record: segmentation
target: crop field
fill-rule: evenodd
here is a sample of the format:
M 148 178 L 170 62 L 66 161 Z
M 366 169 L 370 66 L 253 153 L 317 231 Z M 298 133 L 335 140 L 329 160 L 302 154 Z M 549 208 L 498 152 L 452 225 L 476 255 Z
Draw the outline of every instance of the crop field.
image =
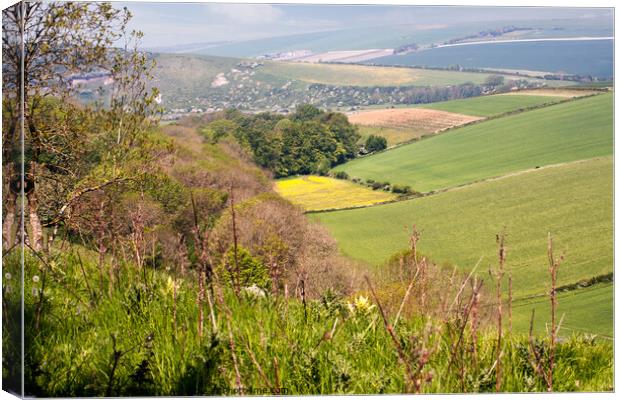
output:
M 320 176 L 304 176 L 276 181 L 276 191 L 285 198 L 308 211 L 360 206 L 364 206 L 393 200 L 397 197 L 394 194 L 380 190 L 375 190 L 344 180 Z
M 477 117 L 449 112 L 426 109 L 410 108 L 396 108 L 390 109 L 363 111 L 353 113 L 347 116 L 350 122 L 358 125 L 384 127 L 403 129 L 419 129 L 428 132 L 434 132 L 441 130 L 475 121 L 481 119 Z
M 492 181 L 482 182 L 426 197 L 362 209 L 322 213 L 314 216 L 328 227 L 338 241 L 343 254 L 376 265 L 382 264 L 392 255 L 408 247 L 408 231 L 414 223 L 423 234 L 418 248 L 436 262 L 457 266 L 466 272 L 472 269 L 480 257 L 484 256 L 478 271 L 484 275 L 490 265 L 495 265 L 497 250 L 494 236 L 505 228 L 507 234 L 508 266 L 512 270 L 515 293 L 519 295 L 537 294 L 546 290 L 548 279 L 546 247 L 548 233 L 553 234 L 556 254 L 566 253 L 558 278 L 559 286 L 611 272 L 613 268 L 612 205 L 613 164 L 611 156 L 534 170 Z
M 387 138 L 388 146 L 404 142 L 456 126 L 475 121 L 481 119 L 478 117 L 442 111 L 413 108 L 393 108 L 391 109 L 377 109 L 355 112 L 348 115 L 349 121 L 358 125 L 363 139 L 371 134 Z
M 491 74 L 407 68 L 382 67 L 355 65 L 317 64 L 281 62 L 269 62 L 260 71 L 261 76 L 269 75 L 307 82 L 341 86 L 441 86 L 462 84 L 467 82 L 482 83 Z
M 602 283 L 586 288 L 558 293 L 557 321 L 564 315 L 561 332 L 571 331 L 593 333 L 606 338 L 613 338 L 613 283 Z M 519 301 L 513 304 L 513 329 L 517 332 L 528 332 L 529 328 L 532 309 L 535 309 L 534 328 L 535 333 L 542 334 L 546 333 L 546 325 L 550 320 L 550 300 L 546 295 L 535 299 Z
M 437 110 L 483 117 L 489 117 L 529 107 L 539 106 L 554 103 L 564 99 L 564 96 L 555 96 L 526 94 L 522 95 L 517 93 L 509 95 L 505 94 L 498 95 L 484 96 L 441 102 L 426 104 L 417 107 L 421 108 Z
M 432 133 L 426 130 L 414 127 L 410 128 L 399 128 L 379 127 L 358 125 L 358 131 L 361 136 L 360 142 L 364 142 L 368 136 L 372 135 L 384 137 L 387 141 L 388 147 L 415 139 Z
M 415 190 L 424 192 L 461 185 L 526 169 L 613 154 L 612 94 L 603 94 L 483 122 L 470 126 L 455 129 L 431 138 L 366 157 L 360 158 L 336 167 L 335 171 L 345 171 L 352 177 L 385 181 L 395 184 L 409 185 Z

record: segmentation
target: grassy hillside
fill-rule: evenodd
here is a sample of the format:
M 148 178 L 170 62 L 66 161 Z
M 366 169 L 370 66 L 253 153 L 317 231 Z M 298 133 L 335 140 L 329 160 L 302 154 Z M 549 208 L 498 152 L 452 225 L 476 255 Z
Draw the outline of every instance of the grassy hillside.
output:
M 611 154 L 613 137 L 612 124 L 612 94 L 601 95 L 543 108 L 456 129 L 434 137 L 371 156 L 355 160 L 337 167 L 337 171 L 346 171 L 350 176 L 409 185 L 417 191 L 428 191 L 455 186 L 524 169 Z
M 508 235 L 508 265 L 513 272 L 515 293 L 520 296 L 545 292 L 548 282 L 546 247 L 548 231 L 554 235 L 556 253 L 566 252 L 566 261 L 561 267 L 558 280 L 561 286 L 613 271 L 612 220 L 612 159 L 608 157 L 535 170 L 494 181 L 484 182 L 423 198 L 363 209 L 316 214 L 316 218 L 326 225 L 337 239 L 344 254 L 374 264 L 380 264 L 396 252 L 408 247 L 408 229 L 415 223 L 423 233 L 419 246 L 422 252 L 438 262 L 454 264 L 464 270 L 470 270 L 483 255 L 479 272 L 484 275 L 489 265 L 496 263 L 495 235 L 505 227 Z
M 427 104 L 417 107 L 465 114 L 475 116 L 488 117 L 524 108 L 553 103 L 563 99 L 561 97 L 526 95 L 500 95 L 484 96 Z
M 462 84 L 467 82 L 482 83 L 491 74 L 406 68 L 381 67 L 354 65 L 296 63 L 270 62 L 265 65 L 259 76 L 270 75 L 312 83 L 347 86 L 441 86 Z
M 203 95 L 209 91 L 213 90 L 211 84 L 218 74 L 228 72 L 241 60 L 233 58 L 176 54 L 159 54 L 155 56 L 156 63 L 156 67 L 154 71 L 155 78 L 152 84 L 160 89 L 164 103 L 179 106 L 188 99 Z
M 311 176 L 313 175 L 280 180 L 276 181 L 275 189 L 279 194 L 293 203 L 300 206 L 306 210 L 321 210 L 369 205 L 387 201 L 394 200 L 397 196 L 391 193 L 380 190 L 375 190 L 344 180 L 320 176 Z
M 558 294 L 558 317 L 564 316 L 561 333 L 571 332 L 584 332 L 597 334 L 609 339 L 613 338 L 613 283 L 604 283 L 581 289 Z M 514 303 L 513 308 L 514 315 L 513 322 L 513 329 L 517 332 L 527 332 L 529 328 L 532 309 L 535 309 L 534 330 L 537 334 L 544 334 L 546 330 L 546 324 L 549 320 L 550 310 L 550 301 L 546 295 L 532 300 L 526 300 Z

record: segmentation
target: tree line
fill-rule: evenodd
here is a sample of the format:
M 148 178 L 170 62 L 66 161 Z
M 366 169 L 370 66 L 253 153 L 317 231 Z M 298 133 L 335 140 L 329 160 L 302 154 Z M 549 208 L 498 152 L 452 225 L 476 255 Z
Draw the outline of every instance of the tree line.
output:
M 224 137 L 229 136 L 233 137 L 244 147 L 250 150 L 257 165 L 271 170 L 276 177 L 281 177 L 299 174 L 326 174 L 330 168 L 355 157 L 359 149 L 357 143 L 360 137 L 356 127 L 350 123 L 344 114 L 319 110 L 317 107 L 308 104 L 297 107 L 295 112 L 288 116 L 272 113 L 244 114 L 237 110 L 228 110 L 218 116 L 216 120 L 209 123 L 201 132 L 212 142 L 216 143 Z

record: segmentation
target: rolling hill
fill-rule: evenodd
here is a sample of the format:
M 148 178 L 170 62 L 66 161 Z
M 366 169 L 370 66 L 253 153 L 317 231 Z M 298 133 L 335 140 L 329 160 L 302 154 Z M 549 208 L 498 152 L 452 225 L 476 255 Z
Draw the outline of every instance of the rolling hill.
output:
M 547 104 L 552 104 L 564 99 L 559 96 L 545 96 L 510 94 L 505 95 L 480 96 L 473 98 L 463 99 L 420 105 L 416 107 L 459 113 L 474 116 L 489 117 L 530 107 L 535 107 Z
M 489 265 L 496 265 L 496 251 L 495 235 L 505 229 L 508 235 L 508 264 L 513 273 L 515 292 L 521 295 L 541 294 L 547 286 L 546 249 L 548 232 L 553 234 L 557 255 L 565 251 L 566 257 L 559 274 L 559 284 L 564 285 L 611 272 L 613 268 L 612 208 L 613 162 L 609 156 L 528 171 L 493 181 L 482 182 L 426 197 L 362 209 L 321 213 L 312 215 L 327 226 L 338 241 L 344 254 L 379 266 L 393 254 L 408 247 L 408 231 L 414 223 L 422 233 L 419 249 L 437 262 L 456 265 L 463 270 L 471 270 L 482 255 L 479 273 L 485 273 Z
M 371 156 L 360 158 L 339 166 L 334 170 L 347 172 L 349 176 L 412 186 L 415 190 L 425 192 L 461 185 L 525 169 L 612 154 L 613 129 L 612 93 L 577 100 L 483 122 L 473 125 L 452 130 L 425 140 L 405 145 Z

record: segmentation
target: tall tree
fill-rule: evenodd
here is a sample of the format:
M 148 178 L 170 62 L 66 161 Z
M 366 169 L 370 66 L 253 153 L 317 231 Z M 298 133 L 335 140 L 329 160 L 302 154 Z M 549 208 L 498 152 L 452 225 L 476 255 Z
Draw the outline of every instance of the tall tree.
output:
M 74 79 L 78 76 L 95 72 L 107 72 L 119 75 L 128 68 L 119 67 L 119 54 L 111 54 L 111 49 L 125 33 L 125 28 L 131 15 L 127 9 L 115 9 L 108 3 L 74 2 L 50 3 L 37 1 L 33 2 L 22 2 L 3 10 L 3 121 L 3 176 L 5 216 L 3 223 L 3 236 L 5 245 L 12 246 L 16 202 L 21 186 L 20 166 L 21 158 L 17 149 L 20 139 L 20 116 L 23 112 L 24 124 L 25 168 L 24 189 L 28 202 L 29 239 L 32 247 L 39 251 L 43 245 L 43 231 L 39 213 L 41 177 L 48 171 L 57 171 L 68 166 L 62 163 L 63 157 L 49 157 L 50 153 L 63 153 L 56 146 L 59 135 L 75 134 L 57 129 L 50 133 L 50 117 L 49 108 L 50 100 L 69 105 L 68 97 L 75 91 Z M 123 103 L 129 103 L 131 99 L 122 99 Z M 20 94 L 23 87 L 23 99 Z

